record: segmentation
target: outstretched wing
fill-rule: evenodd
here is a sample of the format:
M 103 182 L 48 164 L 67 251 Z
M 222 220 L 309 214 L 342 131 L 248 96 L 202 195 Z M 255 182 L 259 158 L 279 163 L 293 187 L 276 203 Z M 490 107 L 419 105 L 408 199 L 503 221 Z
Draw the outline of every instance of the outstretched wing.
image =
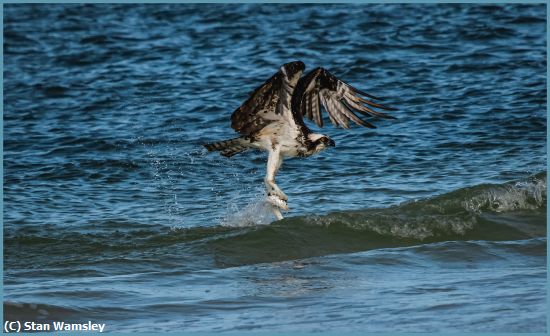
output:
M 374 100 L 379 100 L 381 99 L 361 91 L 342 81 L 337 78 L 324 68 L 316 68 L 310 72 L 300 80 L 296 86 L 292 100 L 292 110 L 314 121 L 319 127 L 323 127 L 323 122 L 320 107 L 321 103 L 327 112 L 332 123 L 336 126 L 341 126 L 346 129 L 350 127 L 348 122 L 351 120 L 357 124 L 370 128 L 377 128 L 370 123 L 359 118 L 356 113 L 359 113 L 364 115 L 389 119 L 397 119 L 394 117 L 374 110 L 371 108 L 377 108 L 385 110 L 397 110 L 361 97 L 361 95 Z
M 290 111 L 291 88 L 288 85 L 288 81 L 285 75 L 279 71 L 253 92 L 250 96 L 238 109 L 234 111 L 231 117 L 231 127 L 238 132 L 244 135 L 250 135 L 260 130 L 269 124 L 277 121 L 290 120 L 283 115 L 284 111 Z M 289 108 L 284 109 L 285 106 Z

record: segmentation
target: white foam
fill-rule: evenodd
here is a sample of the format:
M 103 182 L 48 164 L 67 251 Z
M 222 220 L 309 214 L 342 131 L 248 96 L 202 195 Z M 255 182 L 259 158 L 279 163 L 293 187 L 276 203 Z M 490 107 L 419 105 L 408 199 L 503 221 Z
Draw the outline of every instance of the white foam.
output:
M 488 210 L 496 212 L 503 212 L 519 210 L 531 210 L 540 208 L 546 203 L 546 179 L 537 179 L 533 179 L 500 186 L 493 187 L 470 199 L 463 202 L 463 207 L 468 210 L 478 213 L 484 210 Z
M 266 202 L 264 192 L 257 192 L 249 203 L 242 207 L 235 203 L 228 203 L 226 214 L 221 220 L 219 225 L 233 227 L 244 227 L 270 224 L 275 218 L 272 209 L 271 210 L 272 205 Z

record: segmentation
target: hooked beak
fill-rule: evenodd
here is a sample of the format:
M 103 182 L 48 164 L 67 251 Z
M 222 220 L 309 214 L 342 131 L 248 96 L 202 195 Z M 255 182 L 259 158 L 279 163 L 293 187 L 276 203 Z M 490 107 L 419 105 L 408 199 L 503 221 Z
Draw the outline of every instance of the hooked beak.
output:
M 328 146 L 335 147 L 335 142 L 331 139 L 329 139 Z

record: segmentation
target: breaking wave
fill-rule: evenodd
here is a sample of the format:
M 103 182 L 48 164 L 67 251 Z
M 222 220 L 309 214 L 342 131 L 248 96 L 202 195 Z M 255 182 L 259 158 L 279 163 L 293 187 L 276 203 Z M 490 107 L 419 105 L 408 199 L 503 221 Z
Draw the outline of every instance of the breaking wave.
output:
M 428 199 L 408 202 L 387 208 L 377 209 L 369 209 L 351 212 L 337 212 L 322 216 L 290 219 L 312 223 L 316 223 L 326 226 L 338 224 L 357 230 L 368 230 L 386 236 L 391 236 L 397 238 L 409 238 L 421 240 L 444 235 L 456 235 L 456 239 L 466 235 L 472 239 L 491 239 L 491 237 L 472 236 L 471 233 L 481 230 L 480 224 L 491 222 L 499 223 L 499 216 L 501 221 L 508 222 L 516 216 L 518 221 L 528 213 L 543 215 L 545 225 L 547 192 L 546 187 L 546 173 L 542 172 L 522 181 L 513 182 L 502 184 L 485 184 L 458 190 Z
M 221 267 L 287 260 L 338 253 L 358 252 L 381 248 L 399 247 L 438 242 L 463 240 L 508 241 L 527 239 L 546 236 L 546 172 L 521 181 L 493 185 L 487 184 L 461 189 L 431 198 L 409 202 L 385 208 L 330 213 L 322 216 L 302 216 L 286 218 L 268 225 L 250 225 L 259 218 L 254 214 L 258 209 L 263 211 L 257 203 L 252 205 L 239 217 L 229 218 L 221 225 L 186 228 L 172 228 L 122 222 L 94 223 L 95 233 L 52 231 L 25 231 L 5 232 L 5 261 L 19 257 L 10 253 L 23 244 L 28 248 L 29 258 L 33 258 L 34 253 L 48 249 L 51 263 L 65 263 L 72 258 L 72 250 L 75 258 L 82 262 L 82 253 L 106 260 L 110 254 L 118 256 L 122 252 L 157 253 L 158 249 L 166 248 L 165 261 L 180 264 L 182 257 L 195 262 L 188 262 L 189 267 L 204 267 L 205 262 L 217 267 Z M 136 268 L 158 267 L 158 265 L 147 265 L 141 260 L 136 260 Z M 239 227 L 234 224 L 239 220 L 243 221 Z

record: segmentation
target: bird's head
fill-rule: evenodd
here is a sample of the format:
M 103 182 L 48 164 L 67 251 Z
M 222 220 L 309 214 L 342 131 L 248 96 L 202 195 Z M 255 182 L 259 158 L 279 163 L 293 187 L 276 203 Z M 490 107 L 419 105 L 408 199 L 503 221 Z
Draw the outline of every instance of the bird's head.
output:
M 329 137 L 325 135 L 311 134 L 310 135 L 310 140 L 312 140 L 312 145 L 314 153 L 317 153 L 329 147 L 335 147 L 335 142 Z
M 285 74 L 289 81 L 294 85 L 297 83 L 302 74 L 302 73 L 305 69 L 305 65 L 303 62 L 299 61 L 293 61 L 295 62 L 290 62 L 283 65 L 280 70 L 284 74 Z

